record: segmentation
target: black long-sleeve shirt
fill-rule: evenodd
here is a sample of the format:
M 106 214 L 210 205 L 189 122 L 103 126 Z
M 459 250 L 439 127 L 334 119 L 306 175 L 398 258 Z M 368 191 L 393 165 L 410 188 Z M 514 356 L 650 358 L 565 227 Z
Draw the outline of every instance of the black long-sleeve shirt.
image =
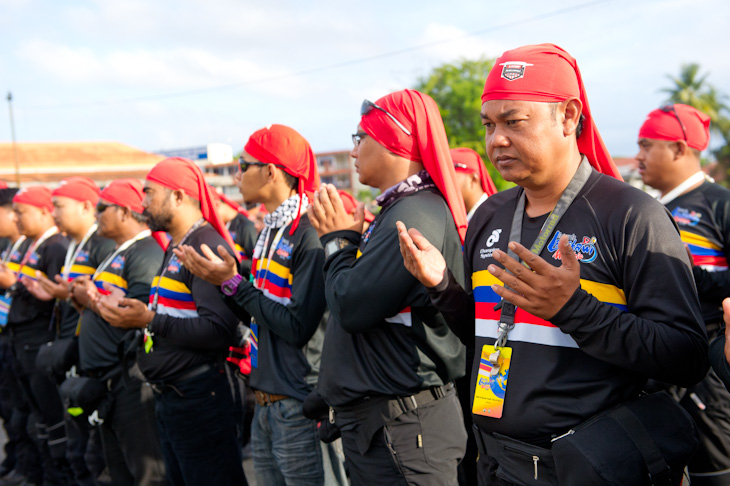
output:
M 700 186 L 672 200 L 667 206 L 679 228 L 682 241 L 688 245 L 694 261 L 693 273 L 702 307 L 703 317 L 707 324 L 722 322 L 722 300 L 730 295 L 730 272 L 727 267 L 730 256 L 730 191 L 716 184 L 706 181 Z
M 197 366 L 214 361 L 226 353 L 233 340 L 238 320 L 220 299 L 218 288 L 189 272 L 179 261 L 172 251 L 172 244 L 166 251 L 162 266 L 152 284 L 150 292 L 150 305 L 154 300 L 155 293 L 159 292 L 156 314 L 148 328 L 153 334 L 153 350 L 147 354 L 142 350 L 138 352 L 137 361 L 142 372 L 149 381 L 161 381 L 172 379 Z M 200 252 L 200 246 L 204 243 L 213 249 L 220 245 L 229 246 L 211 225 L 204 225 L 193 231 L 185 242 Z
M 260 282 L 261 291 L 249 282 L 241 282 L 235 295 L 224 300 L 242 320 L 250 315 L 256 323 L 251 326 L 255 345 L 252 351 L 252 368 L 250 385 L 254 388 L 269 393 L 285 395 L 302 400 L 308 395 L 316 381 L 321 349 L 321 333 L 317 332 L 322 325 L 322 318 L 325 310 L 324 285 L 322 269 L 324 259 L 322 246 L 307 216 L 303 215 L 294 234 L 289 234 L 291 224 L 285 227 L 276 247 L 272 249 L 278 229 L 273 229 L 268 247 L 263 249 L 261 257 L 255 261 L 254 277 Z
M 331 406 L 345 405 L 368 396 L 406 396 L 432 386 L 442 385 L 463 375 L 465 366 L 465 348 L 450 330 L 443 315 L 432 306 L 425 288 L 405 268 L 399 248 L 396 221 L 402 221 L 409 228 L 416 228 L 437 248 L 443 253 L 450 266 L 461 276 L 462 261 L 460 241 L 449 209 L 441 195 L 435 190 L 424 190 L 401 198 L 383 210 L 362 237 L 355 231 L 339 231 L 321 237 L 324 243 L 335 237 L 345 237 L 355 245 L 335 253 L 325 263 L 326 298 L 333 319 L 326 332 L 318 390 Z
M 555 266 L 561 264 L 557 243 L 562 234 L 570 235 L 573 248 L 580 261 L 581 286 L 557 314 L 545 320 L 518 309 L 515 328 L 510 332 L 507 343 L 513 350 L 502 417 L 497 419 L 474 413 L 474 420 L 484 431 L 502 433 L 522 440 L 538 442 L 562 433 L 598 412 L 637 395 L 648 377 L 684 386 L 700 381 L 708 370 L 707 341 L 693 279 L 678 231 L 665 208 L 643 192 L 594 171 L 585 185 L 564 215 L 540 256 Z M 483 348 L 493 350 L 500 312 L 492 309 L 500 299 L 489 286 L 501 283 L 486 270 L 489 264 L 500 265 L 492 257 L 493 249 L 507 250 L 513 214 L 521 188 L 515 188 L 491 196 L 475 213 L 467 233 L 464 262 L 467 278 L 464 290 L 452 276 L 430 291 L 435 306 L 451 316 L 451 323 L 474 331 L 476 350 L 472 371 L 472 400 L 475 387 L 482 384 L 479 365 Z M 529 248 L 548 215 L 535 218 L 524 217 L 521 243 Z

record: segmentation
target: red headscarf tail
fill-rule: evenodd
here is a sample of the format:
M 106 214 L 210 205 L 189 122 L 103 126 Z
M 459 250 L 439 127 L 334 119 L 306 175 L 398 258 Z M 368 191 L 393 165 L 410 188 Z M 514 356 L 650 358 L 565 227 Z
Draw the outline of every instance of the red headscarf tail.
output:
M 482 102 L 493 100 L 514 100 L 544 102 L 559 102 L 571 98 L 579 99 L 583 105 L 582 112 L 585 118 L 581 135 L 577 140 L 579 151 L 586 156 L 593 167 L 600 172 L 622 180 L 617 168 L 603 142 L 592 116 L 581 74 L 575 59 L 560 47 L 552 44 L 527 45 L 505 52 L 495 63 L 487 78 L 482 96 Z
M 382 97 L 375 103 L 390 113 L 413 134 L 408 135 L 380 110 L 374 109 L 361 118 L 360 124 L 363 130 L 375 140 L 393 152 L 409 160 L 422 163 L 446 201 L 452 214 L 462 243 L 466 234 L 467 223 L 465 207 L 455 176 L 454 168 L 442 119 L 435 101 L 427 95 L 415 90 L 406 89 Z
M 666 107 L 654 110 L 648 114 L 639 132 L 639 138 L 644 138 L 673 141 L 686 140 L 688 147 L 701 151 L 708 149 L 710 138 L 710 117 L 704 113 L 691 106 L 683 104 L 673 104 Z
M 52 196 L 67 197 L 81 202 L 88 201 L 95 206 L 98 202 L 99 198 L 100 190 L 96 183 L 91 178 L 80 176 L 74 176 L 63 179 L 58 187 L 52 191 Z
M 244 151 L 261 162 L 274 164 L 281 167 L 285 172 L 298 179 L 297 193 L 301 196 L 296 216 L 289 231 L 291 236 L 297 228 L 302 212 L 302 197 L 305 193 L 311 201 L 315 190 L 319 187 L 320 183 L 316 158 L 310 145 L 304 137 L 292 128 L 282 125 L 274 124 L 254 132 L 247 141 Z
M 173 190 L 182 190 L 189 196 L 199 201 L 203 218 L 216 229 L 219 234 L 228 244 L 233 254 L 240 260 L 239 254 L 235 250 L 235 244 L 219 217 L 215 209 L 215 197 L 209 187 L 200 168 L 190 160 L 176 157 L 164 159 L 151 169 L 146 178 L 151 181 Z
M 162 231 L 151 232 L 152 239 L 153 237 L 164 251 L 166 251 L 171 241 L 170 236 L 166 232 Z
M 489 197 L 497 192 L 496 187 L 482 159 L 478 153 L 470 148 L 459 148 L 451 149 L 450 151 L 454 164 L 461 164 L 466 166 L 466 169 L 455 168 L 456 172 L 462 170 L 471 173 L 478 173 L 481 183 L 482 189 Z
M 144 196 L 143 185 L 139 180 L 131 178 L 126 178 L 114 180 L 101 191 L 100 198 L 113 204 L 123 207 L 128 207 L 133 211 L 141 215 L 144 210 L 142 203 Z
M 17 203 L 26 204 L 40 208 L 45 208 L 50 212 L 52 212 L 54 208 L 53 204 L 51 191 L 45 186 L 31 186 L 29 187 L 21 188 L 15 195 L 13 198 L 13 202 Z

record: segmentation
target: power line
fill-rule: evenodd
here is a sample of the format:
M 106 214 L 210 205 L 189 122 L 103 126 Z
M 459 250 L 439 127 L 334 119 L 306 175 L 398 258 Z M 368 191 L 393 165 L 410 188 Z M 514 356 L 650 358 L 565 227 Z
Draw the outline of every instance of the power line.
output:
M 47 109 L 100 106 L 127 103 L 135 103 L 197 95 L 233 89 L 256 84 L 269 82 L 326 71 L 399 55 L 453 42 L 467 38 L 474 37 L 561 15 L 578 10 L 582 10 L 611 0 L 594 0 L 581 4 L 563 8 L 529 18 L 505 23 L 447 39 L 439 40 L 373 55 L 293 72 L 230 84 L 171 93 L 112 100 L 101 100 L 50 105 L 32 105 L 23 107 L 23 109 Z

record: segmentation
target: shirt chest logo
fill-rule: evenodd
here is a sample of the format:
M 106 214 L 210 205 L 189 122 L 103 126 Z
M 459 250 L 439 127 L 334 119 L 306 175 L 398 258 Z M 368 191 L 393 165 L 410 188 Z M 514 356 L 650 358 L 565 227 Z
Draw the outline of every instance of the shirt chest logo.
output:
M 179 273 L 181 268 L 181 264 L 180 263 L 174 255 L 169 262 L 166 269 L 166 273 L 173 274 Z
M 76 263 L 83 263 L 88 261 L 89 257 L 89 251 L 83 250 L 81 251 L 80 251 L 75 260 Z
M 480 258 L 482 259 L 491 258 L 493 254 L 494 249 L 494 245 L 499 242 L 500 236 L 502 232 L 502 229 L 494 229 L 486 241 L 486 248 L 480 249 Z
M 37 252 L 33 252 L 31 256 L 29 257 L 28 262 L 29 265 L 37 265 L 39 261 L 39 255 Z
M 687 226 L 695 226 L 701 221 L 702 214 L 695 211 L 691 211 L 687 209 L 678 206 L 671 213 L 673 217 L 678 225 Z
M 282 239 L 279 243 L 276 250 L 276 255 L 280 258 L 285 260 L 290 258 L 293 249 L 293 245 L 286 239 Z
M 583 236 L 580 242 L 574 234 L 572 235 L 568 235 L 570 245 L 576 256 L 576 259 L 582 263 L 592 263 L 597 257 L 597 238 L 594 236 Z M 563 233 L 556 231 L 555 234 L 547 246 L 548 251 L 552 253 L 552 257 L 557 260 L 562 260 L 562 256 L 558 248 L 558 243 Z
M 113 261 L 111 262 L 110 267 L 112 269 L 119 270 L 123 268 L 124 266 L 125 257 L 120 255 L 116 257 L 115 257 Z M 179 268 L 178 266 L 178 270 L 179 272 Z

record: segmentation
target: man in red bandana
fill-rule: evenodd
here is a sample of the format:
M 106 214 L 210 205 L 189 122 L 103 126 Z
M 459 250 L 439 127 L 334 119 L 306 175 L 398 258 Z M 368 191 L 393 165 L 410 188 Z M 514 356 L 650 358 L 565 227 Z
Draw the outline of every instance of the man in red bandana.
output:
M 237 442 L 230 389 L 222 365 L 229 346 L 233 344 L 238 320 L 222 301 L 217 288 L 192 274 L 172 251 L 184 243 L 199 252 L 202 245 L 222 247 L 232 255 L 234 244 L 215 211 L 215 196 L 206 183 L 200 169 L 189 159 L 169 158 L 160 162 L 148 173 L 144 189 L 145 195 L 142 205 L 151 231 L 167 231 L 172 238 L 161 267 L 152 283 L 148 307 L 136 298 L 120 298 L 119 291 L 100 298 L 97 306 L 101 317 L 115 327 L 144 329 L 144 342 L 137 352 L 137 365 L 155 392 L 155 409 L 160 440 L 169 482 L 174 485 L 193 484 L 245 484 L 241 461 L 240 446 Z
M 639 132 L 639 151 L 636 157 L 644 183 L 660 191 L 659 201 L 667 207 L 680 229 L 680 236 L 687 246 L 693 261 L 692 267 L 705 325 L 710 341 L 717 337 L 722 326 L 722 299 L 730 294 L 730 272 L 727 267 L 730 256 L 730 191 L 710 181 L 700 167 L 700 153 L 708 147 L 710 138 L 710 117 L 698 110 L 685 104 L 670 104 L 649 113 Z M 699 432 L 701 448 L 689 465 L 692 484 L 730 484 L 730 395 L 713 371 L 701 383 L 680 392 L 681 403 L 694 419 Z
M 183 247 L 182 257 L 186 266 L 213 284 L 219 285 L 226 302 L 239 318 L 250 322 L 251 340 L 251 364 L 250 385 L 257 397 L 251 432 L 251 443 L 257 483 L 276 486 L 324 484 L 326 475 L 316 422 L 303 416 L 303 403 L 317 381 L 324 328 L 322 320 L 325 309 L 322 248 L 309 219 L 309 207 L 313 192 L 319 185 L 316 160 L 311 147 L 304 137 L 290 127 L 275 124 L 252 133 L 239 160 L 240 170 L 234 177 L 245 200 L 263 204 L 267 212 L 253 255 L 253 278 L 250 282 L 237 271 L 234 261 L 223 254 L 218 258 L 211 252 L 207 261 Z
M 331 407 L 331 418 L 340 429 L 352 485 L 428 484 L 457 485 L 457 466 L 464 454 L 466 433 L 453 381 L 465 373 L 464 346 L 450 330 L 445 317 L 431 305 L 425 288 L 402 266 L 395 223 L 400 219 L 428 234 L 461 277 L 461 241 L 466 229 L 466 214 L 458 188 L 441 116 L 433 99 L 418 91 L 404 90 L 384 96 L 375 102 L 363 101 L 352 153 L 361 183 L 380 189 L 380 213 L 365 231 L 362 207 L 351 217 L 333 185 L 327 184 L 316 193 L 310 217 L 325 248 L 325 292 L 332 319 L 325 338 L 318 392 Z
M 478 207 L 490 196 L 497 192 L 496 188 L 479 154 L 473 150 L 468 148 L 456 148 L 450 150 L 454 165 L 457 179 L 464 202 L 467 213 L 467 221 L 469 221 Z
M 480 450 L 479 483 L 486 484 L 605 484 L 607 472 L 616 484 L 640 484 L 644 475 L 640 458 L 636 470 L 613 459 L 606 470 L 580 470 L 580 465 L 553 456 L 562 435 L 595 414 L 638 396 L 648 377 L 687 386 L 702 379 L 708 367 L 707 344 L 685 250 L 665 209 L 648 195 L 617 180 L 619 176 L 595 126 L 576 61 L 557 45 L 541 44 L 507 51 L 497 60 L 486 81 L 481 112 L 489 158 L 505 180 L 515 182 L 518 187 L 495 194 L 477 209 L 470 224 L 464 248 L 465 282 L 455 278 L 443 259 L 418 231 L 400 226 L 401 248 L 406 266 L 429 288 L 433 303 L 459 325 L 475 335 L 475 357 L 472 369 L 472 412 Z M 680 483 L 683 466 L 671 469 L 672 484 Z M 599 458 L 614 457 L 611 445 L 607 443 Z M 683 360 L 676 359 L 681 348 Z
M 253 252 L 257 236 L 254 222 L 248 218 L 248 213 L 243 207 L 221 192 L 214 192 L 218 197 L 216 208 L 221 220 L 230 234 L 240 258 L 241 273 L 246 276 L 250 274 Z
M 13 199 L 13 206 L 19 231 L 31 242 L 18 261 L 17 272 L 18 281 L 10 288 L 8 295 L 12 297 L 6 330 L 10 331 L 18 367 L 18 375 L 32 411 L 29 422 L 36 425 L 37 443 L 43 462 L 44 482 L 62 484 L 74 478 L 66 458 L 66 433 L 63 408 L 55 380 L 35 364 L 39 347 L 55 339 L 54 302 L 41 300 L 32 295 L 25 286 L 34 286 L 38 275 L 52 277 L 60 273 L 69 241 L 60 233 L 54 223 L 51 191 L 41 185 L 20 189 Z

